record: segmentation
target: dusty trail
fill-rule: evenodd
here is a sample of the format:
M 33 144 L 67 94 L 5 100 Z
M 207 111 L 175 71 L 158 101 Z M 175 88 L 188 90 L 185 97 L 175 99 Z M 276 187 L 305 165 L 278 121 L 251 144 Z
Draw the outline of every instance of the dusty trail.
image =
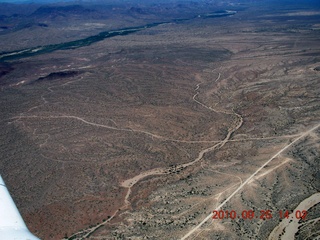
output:
M 102 124 L 98 124 L 93 122 L 88 121 L 83 118 L 76 116 L 71 115 L 49 116 L 27 115 L 20 115 L 16 117 L 10 118 L 16 121 L 23 119 L 33 118 L 52 119 L 66 118 L 78 120 L 88 125 L 119 131 L 124 131 L 137 133 L 141 133 L 149 136 L 153 138 L 174 142 L 185 143 L 218 143 L 222 145 L 221 147 L 227 142 L 231 141 L 234 142 L 244 141 L 259 140 L 275 139 L 282 138 L 290 138 L 298 135 L 298 134 L 278 136 L 268 137 L 245 138 L 243 139 L 230 139 L 231 135 L 238 129 L 240 128 L 243 122 L 242 118 L 239 114 L 235 113 L 224 112 L 222 113 L 229 114 L 233 114 L 237 116 L 240 121 L 234 129 L 229 130 L 226 138 L 222 140 L 183 140 L 170 138 L 152 133 L 147 131 L 140 130 L 129 128 L 120 128 Z M 212 111 L 218 112 L 210 107 L 208 107 L 201 103 L 197 101 L 195 102 L 199 103 Z M 107 119 L 112 122 L 116 125 L 115 121 L 111 119 Z
M 170 168 L 160 168 L 154 169 L 141 173 L 138 175 L 132 178 L 128 179 L 121 183 L 122 188 L 123 187 L 128 188 L 128 194 L 126 195 L 125 202 L 129 203 L 129 199 L 131 191 L 131 187 L 133 186 L 142 179 L 148 176 L 168 174 L 171 170 L 181 170 L 194 164 L 200 161 L 206 153 L 210 152 L 216 149 L 216 148 L 220 148 L 224 146 L 229 140 L 231 136 L 234 132 L 240 128 L 243 123 L 243 121 L 242 117 L 238 114 L 234 112 L 228 113 L 230 112 L 224 111 L 218 111 L 214 109 L 195 99 L 199 92 L 198 92 L 193 96 L 193 100 L 197 103 L 213 112 L 218 112 L 226 114 L 231 114 L 236 116 L 240 120 L 239 121 L 235 127 L 231 127 L 229 128 L 227 136 L 222 141 L 218 141 L 218 143 L 214 145 L 199 152 L 198 157 L 194 160 L 188 163 L 182 164 L 175 167 L 174 169 Z M 197 84 L 195 90 L 198 90 L 200 84 Z M 219 72 L 219 76 L 216 80 L 220 79 L 221 74 Z
M 287 158 L 286 159 L 281 162 L 281 163 L 270 169 L 264 172 L 259 175 L 256 176 L 248 182 L 248 184 L 252 183 L 257 180 L 272 172 L 283 165 L 289 162 L 289 161 L 293 161 L 291 160 L 293 159 Z
M 221 75 L 221 74 L 220 72 L 216 80 L 214 81 L 216 82 L 220 79 Z
M 311 133 L 318 128 L 319 128 L 320 124 L 318 124 L 312 128 L 307 131 L 301 133 L 301 135 L 295 139 L 290 143 L 284 147 L 274 155 L 259 168 L 244 182 L 224 201 L 215 209 L 213 209 L 217 211 L 219 210 L 237 193 L 248 183 L 267 165 L 274 159 L 284 152 L 293 145 L 301 139 L 305 137 Z M 182 240 L 186 239 L 193 234 L 205 223 L 210 219 L 212 218 L 213 214 L 214 213 L 210 213 L 206 218 L 184 236 L 180 239 Z
M 43 101 L 43 104 L 42 104 L 32 107 L 28 110 L 26 111 L 28 112 L 32 111 L 34 109 L 38 108 L 47 104 L 49 104 L 49 102 L 46 98 L 46 96 L 51 94 L 54 93 L 53 87 L 54 88 L 58 88 L 64 86 L 66 86 L 72 83 L 80 81 L 84 78 L 83 77 L 82 75 L 79 79 L 69 81 L 60 85 L 56 86 L 52 86 L 47 88 L 48 92 L 43 94 L 40 96 L 42 101 Z M 68 71 L 67 70 L 67 69 L 65 69 L 60 72 Z M 87 67 L 83 67 L 81 68 L 77 68 L 80 69 L 85 68 Z
M 69 237 L 67 238 L 70 239 L 78 240 L 84 239 L 88 237 L 95 231 L 102 226 L 103 226 L 109 222 L 118 214 L 119 210 L 120 209 L 116 210 L 110 218 L 95 226 L 84 230 L 78 231 L 80 232 L 75 233 Z

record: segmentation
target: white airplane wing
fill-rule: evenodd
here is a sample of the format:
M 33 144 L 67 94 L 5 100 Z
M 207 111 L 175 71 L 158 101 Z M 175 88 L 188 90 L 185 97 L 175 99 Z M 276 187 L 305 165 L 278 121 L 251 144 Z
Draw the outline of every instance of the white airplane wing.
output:
M 40 240 L 32 234 L 31 234 L 23 220 L 13 200 L 10 195 L 6 186 L 0 174 L 0 240 Z

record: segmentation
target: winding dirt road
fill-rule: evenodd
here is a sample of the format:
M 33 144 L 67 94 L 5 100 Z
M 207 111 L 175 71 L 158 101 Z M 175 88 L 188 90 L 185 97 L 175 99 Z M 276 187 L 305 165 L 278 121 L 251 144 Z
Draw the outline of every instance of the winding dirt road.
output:
M 193 97 L 193 100 L 197 103 L 211 111 L 218 113 L 222 113 L 230 115 L 231 114 L 236 116 L 239 120 L 236 126 L 232 127 L 229 128 L 227 136 L 221 141 L 218 141 L 218 143 L 212 146 L 207 148 L 200 151 L 197 158 L 194 160 L 188 163 L 183 164 L 176 166 L 174 170 L 181 170 L 192 165 L 193 165 L 201 160 L 205 154 L 214 150 L 217 148 L 220 148 L 224 146 L 229 140 L 232 134 L 242 126 L 243 122 L 242 116 L 234 112 L 220 111 L 214 109 L 197 100 L 196 97 L 199 93 L 198 91 Z M 159 168 L 155 169 L 149 170 L 140 174 L 132 178 L 128 179 L 121 183 L 122 188 L 123 187 L 128 188 L 128 191 L 125 200 L 126 203 L 129 204 L 129 199 L 131 191 L 131 187 L 133 186 L 142 179 L 148 176 L 168 174 L 172 168 Z M 199 89 L 200 84 L 197 84 L 195 90 Z M 218 80 L 219 80 L 221 75 L 219 72 L 219 75 L 217 79 Z

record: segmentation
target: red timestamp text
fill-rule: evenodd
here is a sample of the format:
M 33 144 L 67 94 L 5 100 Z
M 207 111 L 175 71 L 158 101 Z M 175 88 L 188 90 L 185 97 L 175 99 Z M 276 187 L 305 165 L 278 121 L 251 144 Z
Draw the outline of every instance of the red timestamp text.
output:
M 288 210 L 280 210 L 276 212 L 272 212 L 271 210 L 262 210 L 258 211 L 250 210 L 244 210 L 240 213 L 238 213 L 234 210 L 229 211 L 227 210 L 214 210 L 212 213 L 212 219 L 242 219 L 247 220 L 247 219 L 251 220 L 252 219 L 261 219 L 266 220 L 274 218 L 285 219 L 283 218 L 291 219 L 295 218 L 304 220 L 307 216 L 307 211 L 305 210 L 297 210 L 290 214 Z

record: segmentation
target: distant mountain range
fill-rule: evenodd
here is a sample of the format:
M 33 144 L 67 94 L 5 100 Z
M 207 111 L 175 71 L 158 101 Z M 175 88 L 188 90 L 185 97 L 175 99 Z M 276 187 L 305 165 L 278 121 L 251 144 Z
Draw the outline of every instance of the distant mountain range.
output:
M 59 3 L 64 2 L 72 2 L 72 0 L 58 0 L 60 1 L 54 0 L 0 0 L 0 4 L 1 2 L 4 3 L 48 3 L 61 2 Z
M 43 6 L 37 9 L 31 16 L 44 16 L 46 17 L 54 15 L 75 14 L 87 14 L 93 12 L 94 12 L 94 10 L 85 8 L 85 7 L 78 5 L 69 5 L 67 6 Z

